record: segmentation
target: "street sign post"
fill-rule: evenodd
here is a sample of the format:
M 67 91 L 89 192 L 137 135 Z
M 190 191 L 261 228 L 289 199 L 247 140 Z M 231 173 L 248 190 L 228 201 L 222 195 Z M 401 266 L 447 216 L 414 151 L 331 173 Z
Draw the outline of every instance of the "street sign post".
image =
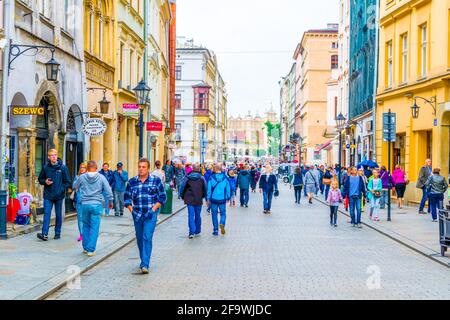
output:
M 391 180 L 391 144 L 396 141 L 396 113 L 392 113 L 390 108 L 389 112 L 383 114 L 383 140 L 388 143 L 388 174 L 389 172 L 388 181 L 388 221 L 392 221 L 391 216 L 391 187 L 392 189 Z

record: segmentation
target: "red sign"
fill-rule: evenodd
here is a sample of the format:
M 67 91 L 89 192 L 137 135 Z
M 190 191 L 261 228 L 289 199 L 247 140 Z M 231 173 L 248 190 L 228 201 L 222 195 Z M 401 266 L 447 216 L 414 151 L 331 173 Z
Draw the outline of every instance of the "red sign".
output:
M 147 131 L 163 131 L 163 124 L 160 122 L 148 122 L 146 123 L 147 129 Z

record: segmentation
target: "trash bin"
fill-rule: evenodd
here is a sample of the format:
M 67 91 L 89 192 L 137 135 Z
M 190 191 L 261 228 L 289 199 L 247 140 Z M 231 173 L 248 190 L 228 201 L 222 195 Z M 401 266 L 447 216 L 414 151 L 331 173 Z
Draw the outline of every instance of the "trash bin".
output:
M 167 198 L 166 203 L 162 206 L 161 210 L 161 214 L 172 214 L 173 212 L 173 191 L 169 184 L 166 183 L 165 185 L 165 189 Z
M 441 255 L 444 256 L 449 247 L 450 249 L 450 211 L 442 209 L 440 210 L 439 211 L 439 231 L 441 250 Z

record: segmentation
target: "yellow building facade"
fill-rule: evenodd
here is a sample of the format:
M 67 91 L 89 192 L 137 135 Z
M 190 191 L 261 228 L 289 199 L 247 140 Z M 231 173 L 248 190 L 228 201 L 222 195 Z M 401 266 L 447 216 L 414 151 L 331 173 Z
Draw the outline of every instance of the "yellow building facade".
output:
M 90 138 L 90 146 L 89 159 L 96 160 L 100 166 L 103 162 L 115 163 L 116 145 L 113 138 L 117 135 L 116 114 L 114 99 L 114 95 L 116 64 L 115 46 L 116 30 L 116 1 L 108 0 L 84 0 L 84 51 L 86 75 L 87 82 L 86 85 L 88 90 L 87 94 L 88 112 L 95 112 L 90 115 L 91 118 L 101 118 L 107 125 L 107 130 L 103 136 Z M 111 102 L 107 114 L 101 114 L 98 102 L 103 99 L 104 94 L 107 100 Z
M 388 143 L 383 141 L 383 113 L 390 111 L 397 115 L 396 142 L 392 144 L 391 155 L 392 170 L 397 164 L 402 166 L 411 182 L 407 188 L 405 199 L 413 204 L 420 201 L 422 193 L 415 186 L 420 169 L 428 158 L 432 159 L 434 167 L 440 167 L 442 176 L 449 176 L 450 142 L 449 130 L 450 123 L 450 0 L 382 0 L 380 10 L 380 27 L 379 72 L 377 96 L 376 131 L 377 162 L 388 166 Z M 420 111 L 417 119 L 413 118 L 412 107 L 416 99 Z M 422 98 L 429 100 L 432 104 L 426 103 Z

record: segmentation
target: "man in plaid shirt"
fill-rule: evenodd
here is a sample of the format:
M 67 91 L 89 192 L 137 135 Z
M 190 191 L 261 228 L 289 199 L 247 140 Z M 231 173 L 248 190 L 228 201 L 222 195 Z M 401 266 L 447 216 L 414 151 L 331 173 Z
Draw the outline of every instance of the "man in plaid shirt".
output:
M 150 162 L 146 159 L 141 159 L 138 164 L 138 175 L 129 180 L 124 197 L 125 206 L 132 212 L 135 228 L 137 243 L 139 249 L 141 262 L 140 267 L 143 274 L 148 274 L 150 265 L 150 261 L 152 250 L 152 240 L 155 229 L 160 208 L 167 200 L 164 185 L 160 178 L 153 176 L 149 174 Z

